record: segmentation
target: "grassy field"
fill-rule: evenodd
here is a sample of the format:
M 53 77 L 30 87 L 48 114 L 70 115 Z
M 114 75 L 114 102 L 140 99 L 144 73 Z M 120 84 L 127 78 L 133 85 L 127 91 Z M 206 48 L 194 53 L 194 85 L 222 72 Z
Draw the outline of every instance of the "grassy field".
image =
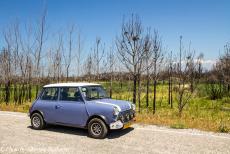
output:
M 153 91 L 151 85 L 150 92 L 151 90 L 150 96 L 149 107 L 146 107 L 145 86 L 141 89 L 141 104 L 140 113 L 137 113 L 137 122 L 141 123 L 168 126 L 172 128 L 176 128 L 180 129 L 185 128 L 194 128 L 202 130 L 218 132 L 230 132 L 230 97 L 225 97 L 218 100 L 210 100 L 207 95 L 205 90 L 204 85 L 199 85 L 196 90 L 191 100 L 185 107 L 181 117 L 178 116 L 176 96 L 175 92 L 173 95 L 173 109 L 168 103 L 168 99 L 167 84 L 160 83 L 157 87 L 157 96 L 156 113 L 152 115 L 152 105 Z M 128 82 L 122 83 L 122 87 L 118 81 L 113 84 L 113 99 L 118 99 L 127 100 L 132 101 L 132 91 L 131 87 L 132 83 Z M 20 105 L 12 102 L 7 105 L 2 101 L 0 104 L 0 110 L 27 112 L 32 102 L 25 102 Z M 109 89 L 109 83 L 105 82 L 101 82 L 108 91 Z M 32 91 L 33 101 L 35 98 L 35 87 Z M 11 95 L 12 99 L 14 97 Z

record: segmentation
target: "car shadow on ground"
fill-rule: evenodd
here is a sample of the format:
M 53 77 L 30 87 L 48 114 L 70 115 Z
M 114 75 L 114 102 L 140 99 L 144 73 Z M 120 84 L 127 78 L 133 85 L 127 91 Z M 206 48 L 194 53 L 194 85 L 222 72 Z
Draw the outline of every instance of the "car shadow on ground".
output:
M 43 130 L 47 131 L 60 133 L 76 135 L 89 137 L 87 129 L 77 128 L 64 126 L 54 125 L 49 125 Z M 108 135 L 105 137 L 108 139 L 113 139 L 118 138 L 127 134 L 134 130 L 134 128 L 130 127 L 130 128 L 119 130 L 113 130 L 109 131 Z M 29 126 L 26 128 L 33 129 L 32 126 Z
M 108 139 L 113 139 L 118 138 L 127 134 L 133 131 L 135 129 L 133 127 L 129 127 L 129 128 L 118 130 L 111 130 L 107 136 Z

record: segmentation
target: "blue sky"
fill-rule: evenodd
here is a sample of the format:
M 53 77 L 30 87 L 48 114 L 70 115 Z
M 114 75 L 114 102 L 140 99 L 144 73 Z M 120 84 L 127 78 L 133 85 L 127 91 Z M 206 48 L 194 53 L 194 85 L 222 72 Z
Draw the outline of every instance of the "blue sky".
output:
M 162 38 L 163 46 L 174 53 L 178 52 L 179 46 L 179 36 L 182 35 L 184 44 L 186 47 L 191 40 L 191 46 L 195 49 L 197 53 L 203 52 L 207 60 L 215 60 L 223 50 L 223 46 L 230 41 L 230 0 L 146 0 L 47 0 L 46 3 L 48 12 L 47 13 L 47 17 L 48 31 L 55 31 L 64 28 L 68 25 L 75 23 L 77 27 L 81 32 L 84 39 L 84 49 L 87 50 L 92 47 L 96 37 L 97 36 L 101 37 L 102 41 L 105 42 L 106 46 L 111 46 L 111 44 L 115 38 L 119 34 L 123 16 L 129 16 L 133 13 L 139 15 L 145 27 L 151 27 L 152 30 L 157 28 Z M 22 24 L 30 21 L 36 21 L 41 14 L 45 0 L 0 0 L 0 30 L 1 30 L 16 19 L 19 19 Z M 0 41 L 0 47 L 2 47 L 2 41 Z

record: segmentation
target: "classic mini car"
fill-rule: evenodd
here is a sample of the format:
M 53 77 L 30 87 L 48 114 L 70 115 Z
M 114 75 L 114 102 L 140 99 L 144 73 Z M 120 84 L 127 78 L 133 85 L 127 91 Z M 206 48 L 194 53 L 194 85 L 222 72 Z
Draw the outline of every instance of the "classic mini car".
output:
M 121 100 L 114 100 L 107 97 L 106 92 L 103 87 L 99 84 L 87 83 L 59 83 L 53 84 L 45 85 L 37 98 L 32 105 L 29 111 L 29 115 L 31 120 L 31 124 L 33 128 L 38 130 L 44 128 L 46 124 L 50 124 L 70 126 L 74 127 L 87 128 L 90 136 L 94 138 L 104 138 L 107 134 L 109 130 L 116 129 L 124 129 L 129 127 L 135 118 L 135 105 L 130 102 Z

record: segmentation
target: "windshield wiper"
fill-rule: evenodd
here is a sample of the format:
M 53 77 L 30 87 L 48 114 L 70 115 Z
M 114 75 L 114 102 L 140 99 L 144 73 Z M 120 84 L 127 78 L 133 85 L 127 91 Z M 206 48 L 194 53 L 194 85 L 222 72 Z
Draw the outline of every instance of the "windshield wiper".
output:
M 111 98 L 106 96 L 101 96 L 99 97 L 89 97 L 86 99 L 93 100 L 98 99 L 102 99 Z

